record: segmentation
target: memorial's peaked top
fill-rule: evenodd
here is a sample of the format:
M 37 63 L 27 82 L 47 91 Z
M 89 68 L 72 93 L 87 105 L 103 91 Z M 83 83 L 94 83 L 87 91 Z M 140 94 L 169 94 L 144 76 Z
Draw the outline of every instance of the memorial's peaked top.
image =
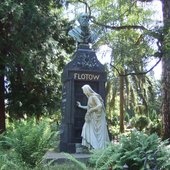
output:
M 75 53 L 74 53 L 72 61 L 67 64 L 64 68 L 62 77 L 62 81 L 64 81 L 70 77 L 71 73 L 72 72 L 76 73 L 81 72 L 88 74 L 95 74 L 95 75 L 99 73 L 105 77 L 104 75 L 105 73 L 105 69 L 104 65 L 101 64 L 99 60 L 98 60 L 96 55 L 94 51 L 92 49 L 91 50 L 87 44 L 79 44 L 79 45 Z
M 64 71 L 65 72 L 68 70 L 76 70 L 76 71 L 81 69 L 81 71 L 84 70 L 88 70 L 93 71 L 95 70 L 100 71 L 104 71 L 104 66 L 99 62 L 95 53 L 90 47 L 89 49 L 89 44 L 94 44 L 98 39 L 99 31 L 90 29 L 89 20 L 90 20 L 90 16 L 86 13 L 81 13 L 78 18 L 78 21 L 80 25 L 74 28 L 67 33 L 77 42 L 77 49 L 73 56 L 73 60 L 65 66 Z

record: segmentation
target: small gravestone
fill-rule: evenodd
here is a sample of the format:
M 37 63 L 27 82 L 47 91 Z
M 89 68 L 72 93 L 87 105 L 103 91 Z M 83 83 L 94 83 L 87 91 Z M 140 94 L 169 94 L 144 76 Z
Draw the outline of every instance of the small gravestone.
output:
M 85 15 L 81 14 L 79 20 L 80 26 L 70 31 L 69 34 L 78 42 L 78 47 L 75 53 L 74 53 L 72 61 L 65 66 L 63 71 L 62 78 L 62 82 L 63 86 L 62 91 L 62 119 L 60 133 L 61 133 L 60 140 L 60 151 L 65 152 L 72 153 L 79 152 L 83 152 L 80 144 L 82 139 L 81 136 L 82 128 L 84 123 L 84 119 L 86 111 L 77 107 L 76 101 L 80 101 L 83 105 L 87 105 L 87 97 L 83 93 L 81 87 L 86 84 L 89 84 L 93 90 L 100 94 L 103 99 L 105 98 L 105 91 L 106 73 L 103 65 L 99 62 L 95 53 L 89 46 L 89 43 L 95 43 L 97 36 L 91 31 L 90 31 L 87 23 L 90 19 Z M 85 17 L 86 18 L 80 18 Z

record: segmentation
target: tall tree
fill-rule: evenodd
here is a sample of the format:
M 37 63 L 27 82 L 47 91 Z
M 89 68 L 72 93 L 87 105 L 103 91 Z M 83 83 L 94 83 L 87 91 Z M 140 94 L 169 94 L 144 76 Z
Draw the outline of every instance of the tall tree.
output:
M 163 30 L 163 37 L 157 34 L 158 32 L 153 30 L 152 35 L 153 37 L 157 37 L 156 38 L 160 44 L 160 49 L 158 49 L 158 53 L 160 53 L 158 56 L 162 58 L 162 99 L 162 107 L 163 125 L 163 139 L 167 139 L 170 138 L 170 87 L 170 48 L 169 44 L 170 44 L 170 6 L 170 1 L 168 0 L 161 0 L 162 4 L 163 19 L 164 23 Z M 144 3 L 154 1 L 152 0 L 137 0 L 139 1 L 146 2 Z M 161 31 L 160 29 L 159 31 Z M 154 34 L 156 35 L 153 35 Z
M 169 89 L 170 85 L 170 45 L 169 47 L 170 41 L 169 42 L 170 38 L 170 1 L 168 0 L 160 0 L 162 3 L 163 20 L 164 24 L 163 33 L 164 38 L 159 40 L 162 42 L 163 46 L 162 51 L 163 55 L 162 60 L 162 107 L 163 125 L 163 139 L 169 139 L 170 137 L 170 87 Z M 138 1 L 146 2 L 155 1 L 153 0 L 140 0 Z
M 163 13 L 164 25 L 164 38 L 163 42 L 164 46 L 163 49 L 164 51 L 162 61 L 162 99 L 162 106 L 163 124 L 163 138 L 166 139 L 170 138 L 170 1 L 168 0 L 162 0 Z
M 34 1 L 20 0 L 2 0 L 0 3 L 0 58 L 1 65 L 0 66 L 1 71 L 0 72 L 1 76 L 0 83 L 1 90 L 0 101 L 0 107 L 1 124 L 4 125 L 5 119 L 4 107 L 4 95 L 7 99 L 7 108 L 10 113 L 22 116 L 28 112 L 35 114 L 41 114 L 44 107 L 45 108 L 49 108 L 55 105 L 57 100 L 59 99 L 60 89 L 60 75 L 58 75 L 65 63 L 64 64 L 67 55 L 65 52 L 72 52 L 71 45 L 72 41 L 66 37 L 67 27 L 67 21 L 62 18 L 61 11 L 61 5 L 55 1 L 51 0 Z M 8 83 L 4 84 L 4 76 Z M 5 96 L 4 93 L 4 85 L 6 91 Z M 1 128 L 4 132 L 4 126 Z
M 0 73 L 1 71 L 0 78 L 0 133 L 4 132 L 6 128 L 5 119 L 5 105 L 4 101 L 5 103 L 4 98 L 4 68 L 3 61 L 0 65 Z
M 101 41 L 105 43 L 112 49 L 113 53 L 112 57 L 111 70 L 113 71 L 112 75 L 120 76 L 124 76 L 124 78 L 129 75 L 130 78 L 125 78 L 130 81 L 126 81 L 126 84 L 121 84 L 120 93 L 120 109 L 120 121 L 121 131 L 123 131 L 123 124 L 125 115 L 124 114 L 131 111 L 133 109 L 133 113 L 135 112 L 135 108 L 137 108 L 139 104 L 147 108 L 147 94 L 146 96 L 147 88 L 147 79 L 145 75 L 142 75 L 134 77 L 134 75 L 146 71 L 146 66 L 150 55 L 153 55 L 155 51 L 153 49 L 150 44 L 151 40 L 148 36 L 145 37 L 142 30 L 136 30 L 136 28 L 141 28 L 136 25 L 149 25 L 152 21 L 149 16 L 151 12 L 148 10 L 146 10 L 139 6 L 137 6 L 136 2 L 130 3 L 133 1 L 123 1 L 125 0 L 115 1 L 99 1 L 92 2 L 96 5 L 97 10 L 100 14 L 96 23 L 105 27 L 105 33 L 103 38 Z M 136 92 L 136 100 L 131 100 L 131 102 L 123 102 L 122 92 L 126 89 L 127 94 L 126 94 L 126 100 L 129 100 L 128 95 L 130 89 L 132 93 Z M 128 111 L 124 109 L 126 103 L 126 109 L 130 108 Z M 91 12 L 95 11 L 93 8 Z M 110 31 L 110 29 L 114 30 L 116 31 Z M 123 75 L 122 73 L 120 70 L 123 70 Z M 135 106 L 132 108 L 129 107 Z
M 122 76 L 120 76 L 120 82 L 119 80 L 120 88 L 120 132 L 123 133 L 124 133 L 124 77 Z

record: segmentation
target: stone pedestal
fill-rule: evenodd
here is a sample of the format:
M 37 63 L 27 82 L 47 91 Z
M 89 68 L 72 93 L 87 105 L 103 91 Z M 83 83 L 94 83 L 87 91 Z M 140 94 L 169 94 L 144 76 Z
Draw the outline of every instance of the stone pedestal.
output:
M 58 153 L 53 151 L 49 151 L 44 155 L 43 160 L 43 164 L 49 164 L 47 163 L 52 162 L 52 165 L 67 164 L 67 163 L 69 164 L 73 162 L 70 160 L 69 160 L 68 156 L 63 153 Z M 77 154 L 75 153 L 70 155 L 75 158 L 77 160 L 82 162 L 83 163 L 87 164 L 90 157 L 90 154 Z
M 66 65 L 63 71 L 62 80 L 63 85 L 62 94 L 62 119 L 61 128 L 60 151 L 71 153 L 76 153 L 76 144 L 81 143 L 81 135 L 82 127 L 84 123 L 84 118 L 86 111 L 77 107 L 76 101 L 80 101 L 82 105 L 87 105 L 87 97 L 83 93 L 81 87 L 86 84 L 89 84 L 92 88 L 95 91 L 101 95 L 104 100 L 105 98 L 105 91 L 106 73 L 103 65 L 99 62 L 95 53 L 87 44 L 81 44 L 78 48 L 73 57 L 72 61 Z

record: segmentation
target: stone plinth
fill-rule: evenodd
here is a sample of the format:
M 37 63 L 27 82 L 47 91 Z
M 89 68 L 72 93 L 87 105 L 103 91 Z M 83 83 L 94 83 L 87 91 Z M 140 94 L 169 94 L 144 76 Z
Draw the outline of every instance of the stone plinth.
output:
M 53 165 L 65 163 L 70 163 L 70 161 L 67 156 L 68 155 L 66 155 L 63 153 L 58 153 L 53 151 L 49 151 L 44 155 L 43 160 L 44 160 L 43 163 L 45 164 L 52 161 L 52 163 Z M 74 153 L 76 154 L 69 154 L 79 161 L 84 162 L 82 163 L 87 163 L 90 157 L 90 154 L 80 154 Z

